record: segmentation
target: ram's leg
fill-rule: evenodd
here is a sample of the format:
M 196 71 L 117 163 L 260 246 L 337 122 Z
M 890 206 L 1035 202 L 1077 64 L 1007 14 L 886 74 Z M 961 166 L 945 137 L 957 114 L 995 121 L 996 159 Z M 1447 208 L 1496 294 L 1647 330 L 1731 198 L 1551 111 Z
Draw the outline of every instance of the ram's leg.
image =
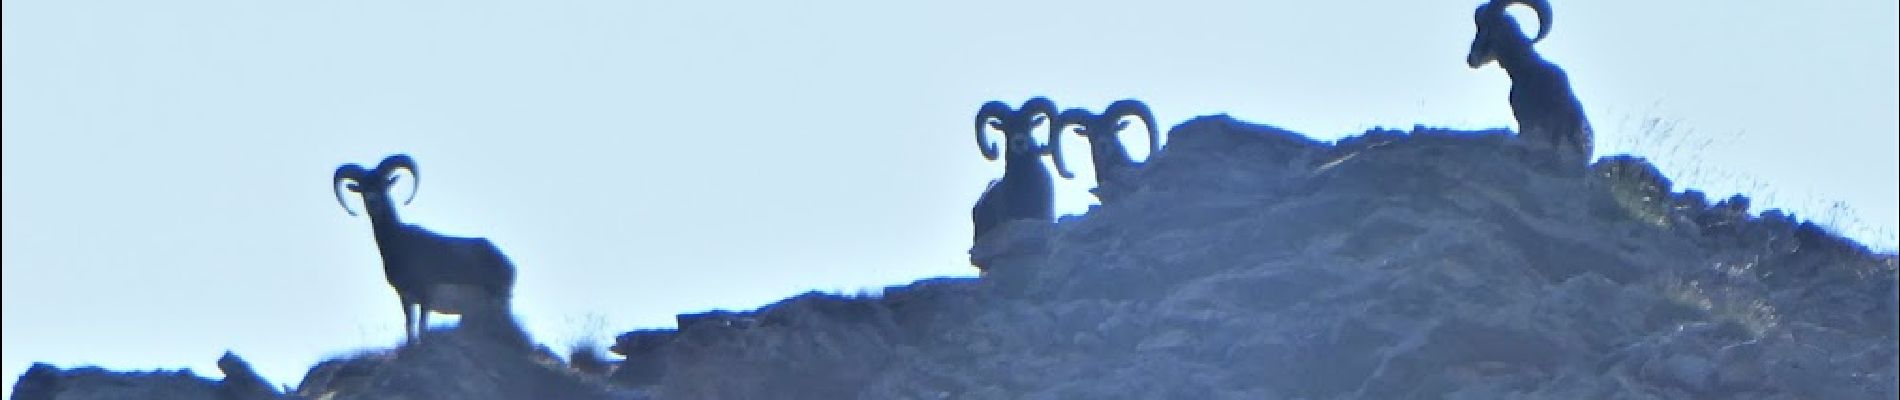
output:
M 431 304 L 427 302 L 419 302 L 417 311 L 418 315 L 417 336 L 419 337 L 424 336 L 429 328 L 428 319 Z
M 414 329 L 413 320 L 413 315 L 410 303 L 406 299 L 402 299 L 402 306 L 404 321 L 406 344 L 412 344 L 416 343 L 417 336 Z

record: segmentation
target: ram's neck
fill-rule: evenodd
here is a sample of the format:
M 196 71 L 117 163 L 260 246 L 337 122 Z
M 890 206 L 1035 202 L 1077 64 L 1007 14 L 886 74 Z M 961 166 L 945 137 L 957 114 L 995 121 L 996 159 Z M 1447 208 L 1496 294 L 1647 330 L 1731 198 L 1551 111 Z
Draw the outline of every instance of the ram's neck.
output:
M 1020 176 L 1030 174 L 1038 174 L 1046 177 L 1048 174 L 1048 170 L 1041 161 L 1041 153 L 1036 151 L 1011 151 L 1005 158 L 1005 177 L 1016 176 Z
M 407 228 L 397 216 L 392 206 L 382 205 L 381 207 L 371 206 L 368 213 L 375 238 L 385 258 L 389 259 L 392 244 L 404 240 L 402 237 L 407 235 Z
M 1111 134 L 1100 137 L 1089 137 L 1091 145 L 1094 151 L 1093 158 L 1097 165 L 1119 167 L 1130 165 L 1134 162 L 1128 152 L 1117 136 Z
M 1525 78 L 1535 79 L 1539 76 L 1548 75 L 1548 64 L 1533 48 L 1528 38 L 1518 37 L 1499 46 L 1495 49 L 1499 65 L 1514 80 Z

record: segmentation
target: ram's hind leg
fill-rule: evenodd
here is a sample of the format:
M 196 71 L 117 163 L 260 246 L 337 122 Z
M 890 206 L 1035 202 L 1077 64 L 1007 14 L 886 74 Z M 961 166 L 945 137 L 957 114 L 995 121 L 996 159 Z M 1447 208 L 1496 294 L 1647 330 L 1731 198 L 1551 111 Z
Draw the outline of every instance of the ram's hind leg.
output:
M 431 302 L 418 302 L 417 318 L 418 320 L 416 330 L 416 334 L 418 338 L 425 336 L 429 328 L 428 320 L 430 312 Z

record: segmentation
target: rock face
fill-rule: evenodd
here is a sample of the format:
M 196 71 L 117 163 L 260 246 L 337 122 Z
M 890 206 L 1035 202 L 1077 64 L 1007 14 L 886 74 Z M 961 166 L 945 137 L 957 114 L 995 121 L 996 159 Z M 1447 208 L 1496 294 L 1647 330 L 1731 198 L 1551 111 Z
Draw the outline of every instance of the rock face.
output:
M 34 364 L 15 384 L 12 399 L 20 400 L 83 399 L 192 399 L 247 400 L 279 399 L 283 397 L 252 370 L 249 364 L 234 354 L 227 352 L 216 362 L 226 377 L 220 381 L 201 378 L 189 371 L 115 372 L 94 368 L 81 368 L 62 370 L 47 364 Z
M 229 352 L 217 362 L 225 377 L 221 382 L 202 378 L 188 371 L 164 372 L 113 372 L 91 367 L 63 371 L 46 364 L 36 365 L 16 383 L 12 399 L 202 399 L 225 400 L 305 399 L 641 399 L 650 398 L 639 391 L 613 387 L 601 376 L 589 376 L 565 365 L 546 348 L 532 348 L 512 319 L 487 319 L 465 317 L 459 328 L 426 333 L 420 343 L 388 351 L 366 353 L 324 361 L 312 367 L 295 390 L 279 391 L 257 376 L 245 362 Z
M 323 362 L 312 368 L 292 395 L 304 398 L 349 399 L 590 399 L 645 398 L 634 393 L 612 390 L 600 380 L 580 374 L 564 366 L 545 349 L 530 351 L 505 345 L 459 330 L 428 335 L 419 344 L 406 346 L 388 354 L 368 354 Z
M 680 315 L 677 329 L 628 331 L 611 349 L 625 361 L 571 368 L 533 346 L 506 321 L 432 334 L 418 346 L 322 362 L 288 396 L 311 398 L 785 398 L 800 399 L 1177 398 L 1244 399 L 1549 398 L 1779 398 L 1890 399 L 1900 394 L 1898 262 L 1774 210 L 1755 215 L 1741 196 L 1714 203 L 1695 191 L 1677 192 L 1648 162 L 1632 157 L 1607 157 L 1584 175 L 1549 169 L 1505 131 L 1379 130 L 1328 145 L 1274 128 L 1211 115 L 1173 128 L 1166 147 L 1130 176 L 1115 202 L 1058 223 L 1014 220 L 985 235 L 971 250 L 972 261 L 990 266 L 982 278 L 929 278 L 867 298 L 808 293 L 747 312 L 718 311 Z M 259 394 L 231 367 L 223 383 L 179 373 L 116 373 L 35 366 L 15 385 L 15 398 L 203 398 Z
M 1584 175 L 1551 170 L 1504 132 L 1380 131 L 1325 145 L 1282 130 L 1212 116 L 1183 123 L 1118 201 L 1061 223 L 1014 221 L 976 243 L 971 258 L 991 266 L 982 279 L 933 279 L 890 289 L 875 299 L 806 294 L 752 312 L 722 315 L 723 324 L 682 324 L 681 331 L 639 331 L 622 337 L 629 370 L 615 379 L 644 385 L 660 398 L 1349 398 L 1893 398 L 1896 394 L 1896 262 L 1774 211 L 1752 218 L 1743 197 L 1709 205 L 1699 192 L 1673 193 L 1670 183 L 1640 158 L 1610 157 Z
M 94 368 L 78 368 L 70 370 L 62 370 L 47 364 L 35 364 L 15 383 L 11 399 L 25 400 L 140 399 L 218 399 L 218 383 L 197 376 L 189 371 L 114 372 Z

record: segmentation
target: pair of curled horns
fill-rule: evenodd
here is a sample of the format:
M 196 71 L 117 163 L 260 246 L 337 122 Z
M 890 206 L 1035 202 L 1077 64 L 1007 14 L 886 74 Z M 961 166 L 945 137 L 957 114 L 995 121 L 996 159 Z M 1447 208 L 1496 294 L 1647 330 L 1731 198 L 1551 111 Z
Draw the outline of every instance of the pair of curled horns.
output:
M 1546 38 L 1551 28 L 1553 14 L 1548 0 L 1492 0 L 1478 8 L 1473 20 L 1494 20 L 1506 17 L 1504 10 L 1514 4 L 1521 4 L 1533 9 L 1539 20 L 1539 28 L 1537 34 L 1531 39 L 1531 43 L 1537 43 Z
M 1131 99 L 1123 99 L 1112 103 L 1099 115 L 1094 114 L 1085 109 L 1073 108 L 1062 112 L 1056 122 L 1059 129 L 1072 125 L 1079 125 L 1077 134 L 1092 140 L 1114 135 L 1127 128 L 1130 123 L 1124 119 L 1131 116 L 1141 119 L 1147 127 L 1147 132 L 1150 157 L 1159 149 L 1158 129 L 1151 111 L 1142 101 Z
M 1493 61 L 1510 51 L 1527 52 L 1531 44 L 1537 43 L 1546 38 L 1551 28 L 1553 14 L 1548 0 L 1493 0 L 1479 6 L 1474 13 L 1474 20 L 1477 30 L 1467 56 L 1468 67 L 1476 68 Z M 1539 28 L 1535 37 L 1525 39 L 1519 25 L 1505 13 L 1506 8 L 1515 4 L 1521 4 L 1532 8 L 1539 20 Z
M 987 129 L 992 128 L 1003 131 L 1006 137 L 1027 137 L 1036 125 L 1045 121 L 1053 123 L 1057 113 L 1057 107 L 1053 101 L 1045 97 L 1035 97 L 1028 100 L 1018 109 L 1013 109 L 1007 104 L 1000 101 L 990 101 L 983 104 L 975 118 L 975 138 L 980 151 L 987 160 L 996 160 L 1001 156 L 997 144 L 989 139 Z M 1058 174 L 1065 178 L 1075 177 L 1067 168 L 1062 155 L 1059 131 L 1050 135 L 1048 144 L 1039 148 L 1029 149 L 1039 155 L 1051 155 Z
M 412 177 L 412 189 L 404 203 L 405 205 L 412 201 L 419 186 L 419 170 L 411 157 L 405 154 L 397 154 L 386 157 L 373 169 L 366 169 L 360 165 L 352 163 L 339 166 L 333 174 L 333 190 L 339 204 L 352 216 L 358 215 L 348 205 L 344 198 L 343 190 L 359 193 L 363 193 L 372 191 L 385 193 L 398 179 L 393 174 L 397 169 L 407 169 Z

